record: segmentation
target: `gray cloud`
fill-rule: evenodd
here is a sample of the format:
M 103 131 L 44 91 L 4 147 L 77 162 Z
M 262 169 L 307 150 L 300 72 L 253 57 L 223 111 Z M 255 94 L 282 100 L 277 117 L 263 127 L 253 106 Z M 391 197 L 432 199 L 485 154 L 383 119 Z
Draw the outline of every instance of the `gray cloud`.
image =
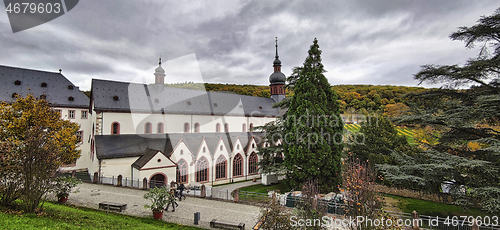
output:
M 423 64 L 453 64 L 462 63 L 475 54 L 475 50 L 465 50 L 463 43 L 450 41 L 447 36 L 461 26 L 471 26 L 483 15 L 490 15 L 500 5 L 494 0 L 469 1 L 465 0 L 418 0 L 396 0 L 274 1 L 257 0 L 225 1 L 212 0 L 208 1 L 80 1 L 76 7 L 65 15 L 43 25 L 14 34 L 11 31 L 6 13 L 0 13 L 0 64 L 53 71 L 61 69 L 68 78 L 83 89 L 89 89 L 91 77 L 124 81 L 141 78 L 153 81 L 152 73 L 142 72 L 155 66 L 160 55 L 166 61 L 192 54 L 196 55 L 203 81 L 208 82 L 267 85 L 274 58 L 274 37 L 279 37 L 280 55 L 283 65 L 283 72 L 289 76 L 293 67 L 302 64 L 314 37 L 318 38 L 323 54 L 323 63 L 328 71 L 326 75 L 331 84 L 371 84 L 418 85 L 413 76 Z M 190 78 L 180 70 L 173 76 L 167 76 L 166 82 L 183 81 Z M 191 69 L 186 74 L 193 74 Z

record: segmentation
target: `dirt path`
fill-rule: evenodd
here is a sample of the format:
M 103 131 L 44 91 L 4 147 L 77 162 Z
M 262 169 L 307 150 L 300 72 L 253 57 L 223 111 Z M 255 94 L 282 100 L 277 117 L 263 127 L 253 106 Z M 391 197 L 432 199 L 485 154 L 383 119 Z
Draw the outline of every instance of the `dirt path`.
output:
M 383 197 L 385 202 L 384 207 L 385 210 L 396 212 L 401 212 L 403 211 L 399 209 L 398 206 L 399 201 L 390 197 Z

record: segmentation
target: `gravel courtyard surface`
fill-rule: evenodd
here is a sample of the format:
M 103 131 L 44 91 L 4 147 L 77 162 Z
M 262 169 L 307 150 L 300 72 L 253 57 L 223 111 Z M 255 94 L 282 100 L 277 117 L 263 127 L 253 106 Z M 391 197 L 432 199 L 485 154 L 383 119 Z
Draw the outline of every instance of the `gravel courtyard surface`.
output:
M 188 196 L 186 200 L 178 201 L 179 205 L 174 213 L 170 207 L 168 212 L 164 212 L 163 216 L 163 220 L 170 222 L 194 226 L 194 212 L 200 212 L 201 218 L 198 227 L 209 228 L 209 222 L 213 219 L 215 219 L 234 224 L 245 223 L 245 228 L 250 229 L 257 223 L 261 210 L 259 207 L 243 204 L 191 197 Z M 143 207 L 151 202 L 142 197 L 147 191 L 128 188 L 124 188 L 107 185 L 83 183 L 78 186 L 79 192 L 70 194 L 68 203 L 91 208 L 98 209 L 100 202 L 111 202 L 127 204 L 127 208 L 123 212 L 123 214 L 143 217 L 152 218 L 152 211 Z

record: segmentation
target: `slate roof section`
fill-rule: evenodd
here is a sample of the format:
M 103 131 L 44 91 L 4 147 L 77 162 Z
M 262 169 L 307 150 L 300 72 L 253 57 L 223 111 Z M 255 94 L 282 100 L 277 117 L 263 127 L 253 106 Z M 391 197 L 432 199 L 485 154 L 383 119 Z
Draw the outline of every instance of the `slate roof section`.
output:
M 62 74 L 58 72 L 51 72 L 27 69 L 15 67 L 4 66 L 0 65 L 0 101 L 4 101 L 9 102 L 14 100 L 12 96 L 14 93 L 24 97 L 30 93 L 39 99 L 41 95 L 46 95 L 46 100 L 56 107 L 89 108 L 89 98 L 82 92 Z M 41 87 L 44 82 L 47 87 Z M 15 84 L 18 80 L 19 85 Z M 69 98 L 72 97 L 72 102 Z
M 219 140 L 222 139 L 226 147 L 229 147 L 232 153 L 233 146 L 236 142 L 237 138 L 241 139 L 245 152 L 248 148 L 248 144 L 252 137 L 256 139 L 260 147 L 262 140 L 263 133 L 229 133 L 229 137 L 224 133 L 193 133 L 189 134 L 160 134 L 138 135 L 134 134 L 126 135 L 101 135 L 95 136 L 97 159 L 107 159 L 143 156 L 150 150 L 161 151 L 167 156 L 171 155 L 176 145 L 182 140 L 194 154 L 196 159 L 203 140 L 205 140 L 211 154 L 213 154 L 218 147 Z
M 166 87 L 156 84 L 147 85 L 143 84 L 121 82 L 105 80 L 92 79 L 92 94 L 94 106 L 94 110 L 101 111 L 134 112 L 155 113 L 178 114 L 209 115 L 233 115 L 262 117 L 267 116 L 274 117 L 279 115 L 279 110 L 271 107 L 275 100 L 268 98 L 248 96 L 229 93 L 203 91 L 170 87 Z

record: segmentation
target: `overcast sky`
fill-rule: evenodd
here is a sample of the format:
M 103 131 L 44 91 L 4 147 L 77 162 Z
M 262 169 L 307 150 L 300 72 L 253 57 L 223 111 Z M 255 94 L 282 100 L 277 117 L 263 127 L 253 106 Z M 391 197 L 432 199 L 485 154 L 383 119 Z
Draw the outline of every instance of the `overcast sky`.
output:
M 283 73 L 288 76 L 293 67 L 302 65 L 314 38 L 318 38 L 327 79 L 332 85 L 346 84 L 400 85 L 415 86 L 419 83 L 412 78 L 424 64 L 462 64 L 470 57 L 477 55 L 477 50 L 466 50 L 463 42 L 451 40 L 447 37 L 461 26 L 473 26 L 482 15 L 491 15 L 500 5 L 497 0 L 379 0 L 277 1 L 261 0 L 195 1 L 81 0 L 75 8 L 58 18 L 42 25 L 13 34 L 6 11 L 0 12 L 0 65 L 12 66 L 57 72 L 61 68 L 64 75 L 83 90 L 89 90 L 92 78 L 150 83 L 154 82 L 153 73 L 158 64 L 158 56 L 162 57 L 167 76 L 164 82 L 171 83 L 190 81 L 216 83 L 268 85 L 275 53 L 274 40 L 278 36 L 279 52 Z

